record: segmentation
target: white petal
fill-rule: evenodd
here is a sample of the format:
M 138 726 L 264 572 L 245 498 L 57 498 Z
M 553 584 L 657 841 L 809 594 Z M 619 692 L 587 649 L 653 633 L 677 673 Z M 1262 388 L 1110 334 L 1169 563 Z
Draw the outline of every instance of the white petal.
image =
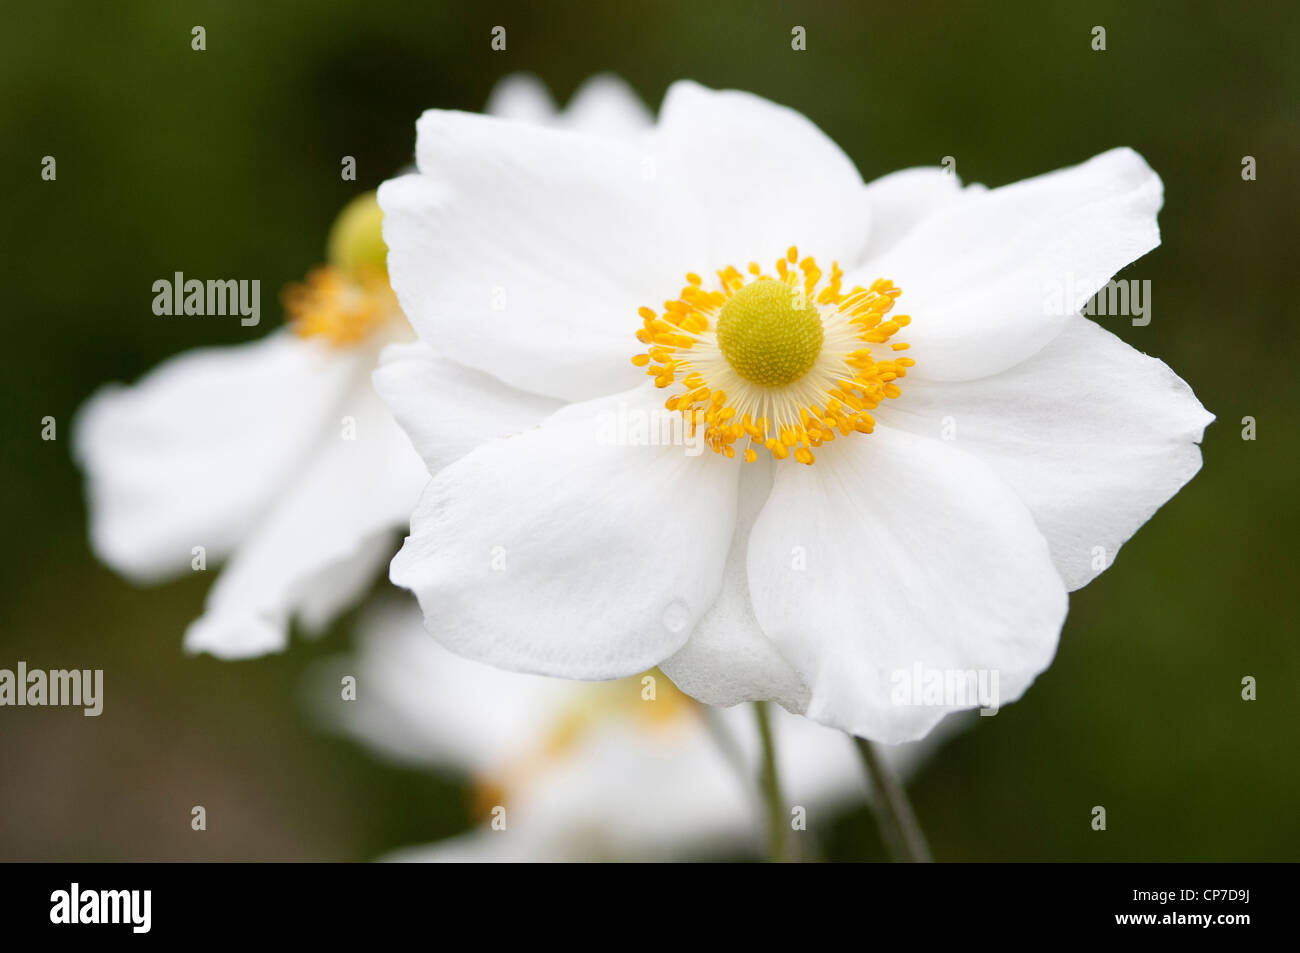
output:
M 133 578 L 153 579 L 189 568 L 193 546 L 204 545 L 210 560 L 220 559 L 242 539 L 331 424 L 330 416 L 356 374 L 357 358 L 296 337 L 285 329 L 247 345 L 190 351 L 167 361 L 131 387 L 112 386 L 102 389 L 82 408 L 74 425 L 76 457 L 86 472 L 93 547 L 103 561 Z
M 449 361 L 421 342 L 389 346 L 384 352 L 373 378 L 375 388 L 433 473 L 486 441 L 535 427 L 561 406 L 558 401 L 518 391 L 485 374 Z
M 756 829 L 750 778 L 737 773 L 721 754 L 700 716 L 648 730 L 622 719 L 612 720 L 581 740 L 579 750 L 535 779 L 513 815 L 518 828 L 549 833 L 548 853 L 557 859 L 595 861 L 625 859 L 666 860 L 683 855 L 706 856 L 726 846 L 734 846 L 738 837 L 752 837 Z
M 586 416 L 560 416 L 522 435 L 486 444 L 439 472 L 427 489 L 412 520 L 411 535 L 391 566 L 392 582 L 417 592 L 429 630 L 452 651 L 506 669 L 585 679 L 627 676 L 659 663 L 683 644 L 695 623 L 716 598 L 735 517 L 737 475 L 734 463 L 710 452 L 688 457 L 680 446 L 612 446 L 598 434 L 606 412 L 632 415 L 662 403 L 637 402 L 631 394 L 591 404 Z
M 1049 543 L 1056 564 L 1070 590 L 1084 585 L 1110 564 L 1120 546 L 1201 468 L 1199 442 L 1212 418 L 1185 383 L 1163 362 L 1143 355 L 1091 321 L 1076 315 L 1054 341 L 1028 360 L 996 376 L 968 382 L 945 384 L 913 381 L 910 373 L 901 397 L 878 409 L 878 421 L 936 439 L 953 439 L 956 446 L 983 459 L 1025 502 Z
M 534 74 L 521 72 L 508 75 L 497 82 L 490 94 L 484 110 L 487 114 L 507 119 L 544 125 L 554 122 L 558 116 L 558 110 L 545 84 Z
M 244 657 L 282 649 L 287 645 L 289 617 L 299 614 L 309 629 L 319 629 L 368 588 L 394 544 L 394 531 L 404 527 L 428 475 L 423 464 L 363 375 L 297 481 L 287 488 L 267 516 L 232 555 L 209 595 L 204 616 L 194 622 L 186 633 L 185 648 L 192 652 L 208 652 L 222 658 Z M 355 420 L 355 431 L 347 430 L 344 418 Z
M 649 729 L 615 716 L 577 739 L 563 757 L 551 759 L 508 796 L 508 828 L 488 836 L 471 833 L 432 845 L 398 852 L 387 859 L 414 862 L 510 860 L 565 862 L 668 859 L 705 856 L 715 850 L 746 845 L 758 837 L 749 778 L 737 774 L 719 753 L 701 719 L 691 718 Z
M 937 167 L 917 167 L 898 171 L 874 180 L 865 187 L 869 208 L 871 227 L 867 245 L 862 254 L 863 259 L 869 261 L 895 245 L 928 216 L 957 202 L 964 193 L 956 175 Z
M 914 322 L 898 337 L 911 343 L 917 379 L 968 380 L 996 373 L 1024 360 L 1052 340 L 1079 305 L 1118 271 L 1159 244 L 1156 215 L 1163 201 L 1161 180 L 1135 151 L 1117 148 L 1079 165 L 986 192 L 967 190 L 959 201 L 925 218 L 902 241 L 845 278 L 846 288 L 885 276 L 904 291 L 894 311 L 910 315 Z
M 836 259 L 846 268 L 858 261 L 869 232 L 869 200 L 854 164 L 824 133 L 798 112 L 742 91 L 712 91 L 693 82 L 681 81 L 671 86 L 662 107 L 654 146 L 661 175 L 686 189 L 704 213 L 704 223 L 712 253 L 707 263 L 693 266 L 700 273 L 730 264 L 742 269 L 751 260 L 768 267 L 792 245 L 798 245 L 801 255 L 815 255 L 825 270 Z
M 637 348 L 638 307 L 656 305 L 676 294 L 702 257 L 688 207 L 645 174 L 641 151 L 616 140 L 466 114 L 433 111 L 418 122 L 417 153 L 422 174 L 387 181 L 379 191 L 392 281 L 404 310 L 423 339 L 451 359 L 494 375 L 517 388 L 567 400 L 585 399 L 625 390 L 642 376 L 628 361 Z
M 583 132 L 608 136 L 634 142 L 653 125 L 653 117 L 644 103 L 625 81 L 613 74 L 597 74 L 587 79 L 575 93 L 564 111 L 560 121 L 561 126 Z
M 353 528 L 355 543 L 344 553 L 345 542 L 339 529 L 332 530 L 326 542 L 337 546 L 342 554 L 336 558 L 318 556 L 306 564 L 301 580 L 289 590 L 288 604 L 307 635 L 319 635 L 341 613 L 357 604 L 374 585 L 384 565 L 395 550 L 398 530 L 403 529 L 423 481 L 411 466 L 412 457 L 404 453 L 399 460 L 395 458 L 391 461 L 402 470 L 405 480 L 404 492 L 393 496 L 405 495 L 405 506 L 391 506 L 386 513 L 379 509 L 368 517 L 375 528 L 371 531 L 364 521 L 358 521 Z M 393 492 L 388 486 L 376 492 Z M 282 644 L 266 651 L 283 648 Z
M 715 603 L 699 621 L 686 644 L 659 667 L 684 692 L 709 705 L 728 706 L 760 699 L 774 699 L 791 711 L 802 712 L 808 703 L 808 688 L 763 633 L 755 616 L 749 592 L 747 561 L 750 530 L 772 487 L 772 461 L 765 459 L 740 467 L 739 512 L 725 567 L 722 589 Z
M 579 687 L 571 681 L 507 672 L 459 657 L 445 649 L 424 630 L 418 604 L 406 593 L 368 605 L 357 622 L 358 648 L 355 656 L 334 660 L 312 680 L 313 708 L 332 724 L 396 759 L 471 774 L 488 774 L 544 746 L 551 721 Z M 339 705 L 338 690 L 341 674 L 354 674 L 361 689 L 354 701 Z
M 896 678 L 918 666 L 928 672 L 997 671 L 1000 701 L 1016 700 L 1052 659 L 1066 611 L 1066 594 L 1043 539 L 1024 505 L 981 461 L 941 443 L 879 426 L 872 435 L 844 438 L 822 448 L 813 467 L 779 466 L 773 491 L 752 532 L 749 557 L 751 590 L 758 619 L 767 634 L 812 689 L 806 715 L 822 723 L 886 743 L 919 739 L 949 711 L 972 706 L 940 699 L 933 705 L 896 702 Z M 806 570 L 791 569 L 790 552 L 802 546 L 807 554 Z

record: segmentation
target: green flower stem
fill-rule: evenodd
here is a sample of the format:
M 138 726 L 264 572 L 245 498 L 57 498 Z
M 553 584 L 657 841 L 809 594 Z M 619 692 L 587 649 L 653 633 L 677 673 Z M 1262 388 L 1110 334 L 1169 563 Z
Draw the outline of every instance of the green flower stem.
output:
M 759 701 L 754 703 L 755 714 L 762 750 L 762 765 L 760 782 L 768 813 L 768 843 L 769 861 L 776 863 L 786 862 L 787 858 L 787 819 L 784 799 L 781 788 L 775 748 L 767 702 Z
M 891 853 L 897 861 L 919 863 L 930 862 L 932 858 L 924 836 L 902 786 L 880 756 L 873 743 L 863 738 L 853 737 L 853 741 L 862 761 L 868 780 L 876 795 L 874 805 L 882 834 Z

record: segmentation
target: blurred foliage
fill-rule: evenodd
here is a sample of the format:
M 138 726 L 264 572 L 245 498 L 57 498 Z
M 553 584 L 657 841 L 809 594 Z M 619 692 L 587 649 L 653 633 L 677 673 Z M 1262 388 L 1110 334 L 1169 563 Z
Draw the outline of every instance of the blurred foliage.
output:
M 206 579 L 138 591 L 95 563 L 87 548 L 80 478 L 68 458 L 71 414 L 101 381 L 134 379 L 167 356 L 197 345 L 245 340 L 236 321 L 155 318 L 150 283 L 176 270 L 262 278 L 265 291 L 297 278 L 321 260 L 327 227 L 343 202 L 411 161 L 415 117 L 428 106 L 478 109 L 502 74 L 532 69 L 563 99 L 592 71 L 618 71 L 654 106 L 676 77 L 753 91 L 803 111 L 846 149 L 866 178 L 953 155 L 963 179 L 997 185 L 1069 164 L 1119 144 L 1137 148 L 1166 181 L 1162 247 L 1127 272 L 1151 280 L 1158 303 L 1148 328 L 1100 319 L 1134 346 L 1169 361 L 1220 419 L 1206 434 L 1204 471 L 1123 550 L 1114 569 L 1074 596 L 1058 659 L 1024 700 L 950 743 L 913 785 L 918 810 L 940 859 L 1295 859 L 1299 854 L 1295 596 L 1297 353 L 1295 289 L 1300 24 L 1295 4 L 904 4 L 728 2 L 456 4 L 303 0 L 270 4 L 142 0 L 109 4 L 11 3 L 0 45 L 6 368 L 0 663 L 106 668 L 106 716 L 54 709 L 0 711 L 0 859 L 362 858 L 463 827 L 465 795 L 456 784 L 388 765 L 316 729 L 300 704 L 301 674 L 313 658 L 348 646 L 347 618 L 321 643 L 300 642 L 283 656 L 233 665 L 181 655 L 180 633 L 201 606 Z M 837 823 L 825 853 L 833 859 L 883 856 L 871 823 L 863 812 Z M 209 832 L 190 834 L 189 805 L 208 806 Z M 357 156 L 358 182 L 339 181 L 340 156 Z M 1240 701 L 1240 679 L 1258 676 L 1259 701 Z M 1109 830 L 1089 830 L 1092 805 L 1107 806 Z M 58 442 L 38 439 L 43 415 L 58 418 Z M 489 30 L 507 25 L 508 51 L 489 50 Z M 808 52 L 790 51 L 792 25 L 807 27 Z M 58 182 L 40 180 L 41 156 L 57 157 Z M 1242 416 L 1258 418 L 1258 441 L 1240 440 Z M 1245 154 L 1258 157 L 1259 181 L 1241 181 Z M 190 50 L 192 25 L 207 28 L 207 52 Z M 1089 48 L 1094 24 L 1107 27 L 1108 50 Z M 278 321 L 268 295 L 260 334 Z

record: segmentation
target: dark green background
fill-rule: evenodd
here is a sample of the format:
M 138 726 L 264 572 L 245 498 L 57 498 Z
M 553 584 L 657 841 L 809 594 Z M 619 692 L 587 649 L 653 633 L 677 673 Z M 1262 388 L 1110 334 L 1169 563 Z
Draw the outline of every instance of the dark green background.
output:
M 105 668 L 107 709 L 98 720 L 60 709 L 0 709 L 0 859 L 358 859 L 461 829 L 465 795 L 454 785 L 379 763 L 358 747 L 318 732 L 300 706 L 301 673 L 313 658 L 347 648 L 347 619 L 321 643 L 298 643 L 285 655 L 236 665 L 181 655 L 180 633 L 200 609 L 207 578 L 138 591 L 96 563 L 87 549 L 80 477 L 69 461 L 70 416 L 101 381 L 136 378 L 165 357 L 196 345 L 247 339 L 237 321 L 154 317 L 151 282 L 174 271 L 263 279 L 263 333 L 280 320 L 273 290 L 319 262 L 327 226 L 343 201 L 411 161 L 414 120 L 425 107 L 480 108 L 496 79 L 517 69 L 535 70 L 563 99 L 592 71 L 617 70 L 654 106 L 676 77 L 753 91 L 803 111 L 846 149 L 866 178 L 953 155 L 963 179 L 997 185 L 1069 164 L 1118 144 L 1138 148 L 1167 184 L 1161 247 L 1125 274 L 1153 281 L 1153 322 L 1146 328 L 1100 319 L 1136 347 L 1169 361 L 1219 419 L 1206 434 L 1204 471 L 1126 546 L 1113 569 L 1073 598 L 1058 660 L 1022 701 L 949 744 L 915 783 L 915 803 L 940 859 L 1294 859 L 1299 858 L 1296 612 L 1296 230 L 1300 37 L 1295 4 L 998 4 L 546 3 L 454 5 L 386 2 L 9 3 L 0 37 L 0 139 L 3 143 L 4 458 L 0 666 Z M 837 824 L 829 856 L 882 857 L 868 814 Z M 209 831 L 190 832 L 189 807 L 207 805 Z M 359 182 L 340 182 L 340 156 L 358 157 Z M 489 30 L 508 27 L 508 52 L 490 51 Z M 40 441 L 42 416 L 58 418 L 59 441 Z M 1090 808 L 1106 805 L 1110 829 L 1091 831 Z M 190 51 L 190 27 L 207 27 L 207 52 Z M 808 51 L 790 51 L 792 25 L 807 27 Z M 1241 181 L 1241 157 L 1257 156 L 1258 182 Z M 1258 677 L 1258 701 L 1240 700 L 1242 676 Z M 40 180 L 41 156 L 57 157 L 58 181 Z M 1090 50 L 1093 25 L 1107 27 L 1108 51 Z M 1258 440 L 1241 440 L 1242 416 L 1258 419 Z

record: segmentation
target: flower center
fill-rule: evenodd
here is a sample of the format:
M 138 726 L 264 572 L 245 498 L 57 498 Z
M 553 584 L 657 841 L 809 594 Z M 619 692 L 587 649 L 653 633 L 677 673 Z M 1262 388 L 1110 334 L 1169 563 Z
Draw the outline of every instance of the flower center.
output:
M 842 292 L 843 273 L 835 262 L 827 281 L 812 257 L 801 259 L 793 246 L 769 274 L 751 261 L 747 277 L 731 266 L 717 272 L 719 288 L 706 291 L 702 277 L 691 272 L 679 298 L 665 302 L 663 312 L 640 308 L 643 325 L 636 336 L 648 349 L 632 358 L 662 388 L 677 387 L 664 406 L 682 414 L 692 436 L 701 425 L 712 450 L 733 458 L 741 440 L 744 460 L 754 462 L 761 447 L 779 461 L 790 457 L 809 465 L 815 462 L 814 449 L 842 434 L 871 433 L 875 422 L 868 411 L 902 393 L 896 383 L 915 362 L 899 353 L 909 345 L 889 340 L 911 320 L 904 314 L 885 319 L 902 291 L 885 278 Z
M 823 345 L 824 333 L 819 312 L 800 289 L 773 279 L 760 279 L 743 287 L 729 298 L 719 311 L 716 334 L 721 353 L 743 379 L 762 386 L 781 386 L 798 380 L 812 368 Z
M 397 301 L 389 285 L 386 274 L 365 266 L 350 274 L 335 266 L 323 266 L 310 272 L 303 283 L 294 283 L 285 287 L 282 297 L 288 320 L 294 332 L 301 337 L 318 337 L 338 348 L 358 345 L 391 320 L 397 312 Z
M 295 333 L 302 337 L 317 337 L 338 348 L 357 345 L 400 314 L 396 298 L 389 285 L 386 264 L 387 249 L 382 237 L 382 213 L 374 191 L 355 197 L 337 217 L 331 228 L 327 242 L 328 264 L 310 272 L 303 283 L 290 284 L 284 289 L 283 300 L 288 320 Z
M 679 742 L 681 735 L 698 727 L 699 704 L 679 690 L 657 668 L 642 676 L 600 683 L 573 683 L 573 691 L 563 704 L 551 713 L 534 744 L 515 754 L 489 774 L 475 778 L 472 792 L 473 812 L 477 817 L 488 817 L 493 807 L 524 793 L 537 781 L 575 755 L 601 730 L 618 727 L 629 734 L 639 735 L 643 741 L 672 745 Z M 655 690 L 653 699 L 646 696 L 645 675 L 653 676 Z

